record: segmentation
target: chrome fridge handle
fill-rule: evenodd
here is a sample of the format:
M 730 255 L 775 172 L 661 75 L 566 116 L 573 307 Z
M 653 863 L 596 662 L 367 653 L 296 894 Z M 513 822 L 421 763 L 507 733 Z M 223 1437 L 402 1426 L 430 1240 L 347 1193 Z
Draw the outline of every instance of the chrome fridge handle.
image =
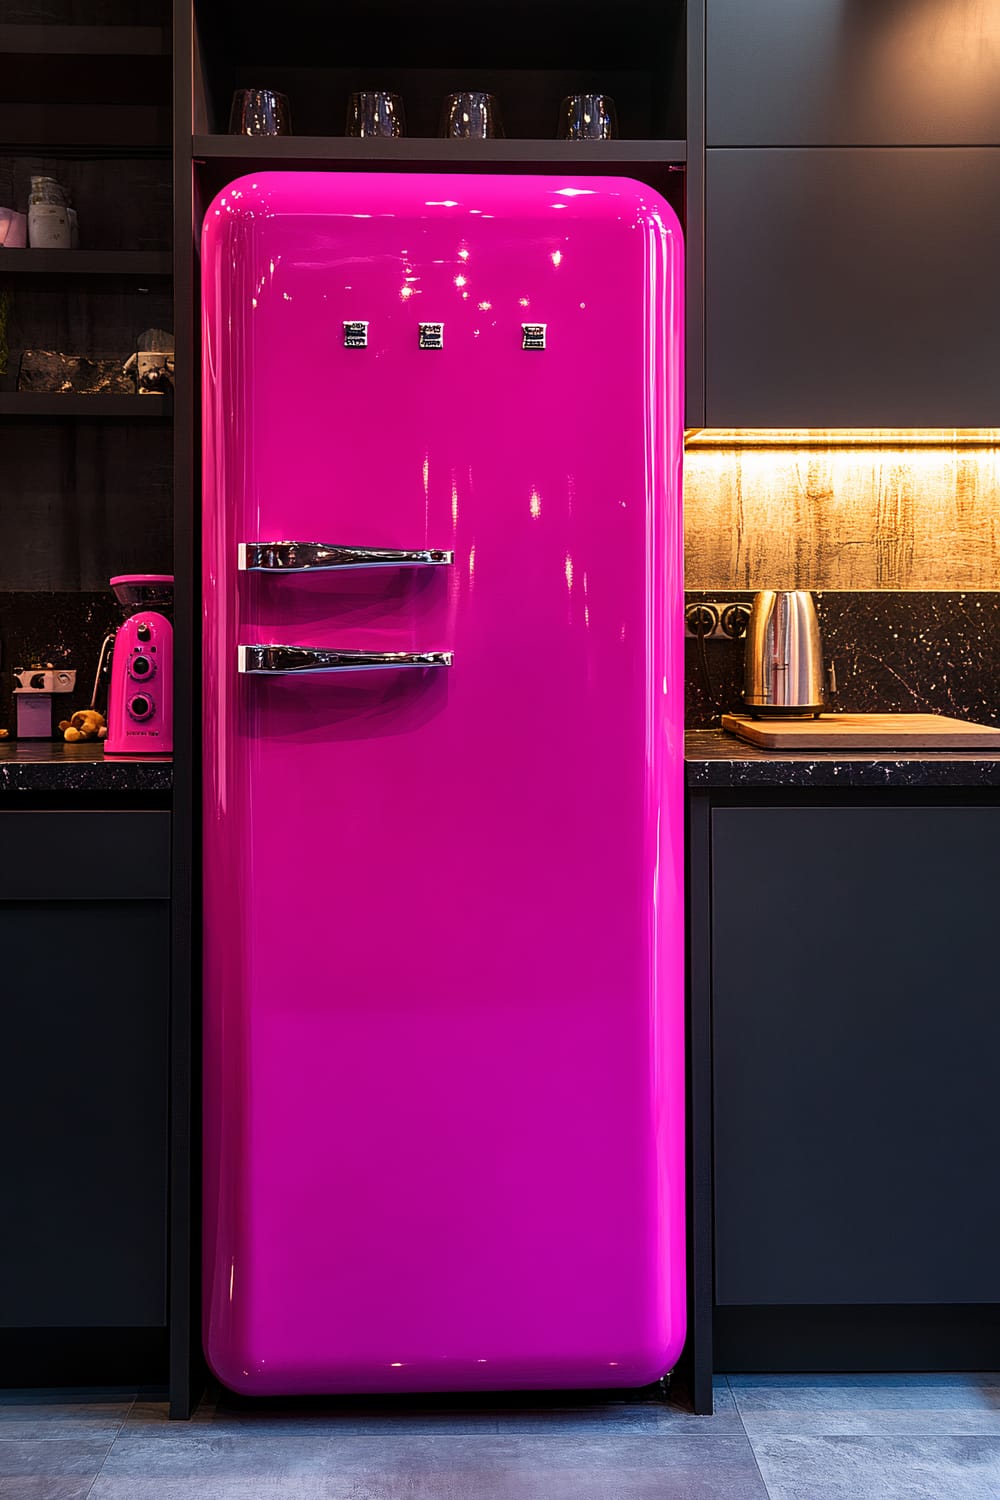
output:
M 385 567 L 416 567 L 450 565 L 454 562 L 454 552 L 450 550 L 422 549 L 396 549 L 369 547 L 350 547 L 333 544 L 285 541 L 281 542 L 246 542 L 238 544 L 238 571 L 293 572 Z
M 242 645 L 238 647 L 238 673 L 271 675 L 282 674 L 366 671 L 384 669 L 451 667 L 453 658 L 451 651 L 419 652 L 385 652 L 354 650 L 334 650 L 278 645 Z

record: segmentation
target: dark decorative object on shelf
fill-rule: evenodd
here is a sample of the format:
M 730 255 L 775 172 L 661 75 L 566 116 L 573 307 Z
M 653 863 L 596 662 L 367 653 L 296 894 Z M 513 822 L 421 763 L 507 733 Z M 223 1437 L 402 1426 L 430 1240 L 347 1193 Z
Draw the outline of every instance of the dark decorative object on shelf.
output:
M 98 358 L 82 355 L 67 355 L 50 351 L 26 350 L 22 355 L 17 388 L 23 392 L 95 394 L 135 394 L 135 380 L 123 371 L 121 359 Z
M 136 352 L 131 356 L 123 367 L 124 373 L 132 375 L 135 380 L 139 395 L 171 393 L 173 389 L 174 369 L 174 336 L 163 329 L 151 328 L 139 336 Z

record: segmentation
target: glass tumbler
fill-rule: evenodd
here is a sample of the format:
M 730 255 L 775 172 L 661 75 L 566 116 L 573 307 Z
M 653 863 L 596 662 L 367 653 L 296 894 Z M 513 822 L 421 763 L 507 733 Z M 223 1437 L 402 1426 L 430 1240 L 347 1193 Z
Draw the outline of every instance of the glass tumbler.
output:
M 578 140 L 612 139 L 618 137 L 618 126 L 616 106 L 612 97 L 604 94 L 574 94 L 564 98 L 560 106 L 558 130 L 557 135 L 559 139 Z
M 259 136 L 290 135 L 292 131 L 289 101 L 286 95 L 267 89 L 248 89 L 237 89 L 233 96 L 229 127 L 229 133 L 236 135 Z
M 503 138 L 505 134 L 497 96 L 484 92 L 473 91 L 452 93 L 446 96 L 442 111 L 440 133 L 441 137 L 469 139 Z
M 363 138 L 384 137 L 398 138 L 405 135 L 405 115 L 402 97 L 394 92 L 380 91 L 357 91 L 350 94 L 348 104 L 345 135 Z

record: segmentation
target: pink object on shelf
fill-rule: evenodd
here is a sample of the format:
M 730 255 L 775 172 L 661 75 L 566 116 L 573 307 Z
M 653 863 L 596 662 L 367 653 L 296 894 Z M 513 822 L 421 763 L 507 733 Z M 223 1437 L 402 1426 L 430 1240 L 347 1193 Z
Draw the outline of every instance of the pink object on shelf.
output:
M 119 575 L 109 580 L 117 601 L 129 613 L 115 635 L 108 698 L 108 733 L 103 745 L 107 755 L 162 755 L 172 753 L 173 667 L 173 626 L 163 611 L 172 609 L 174 578 L 170 575 Z
M 12 209 L 0 207 L 0 247 L 7 248 L 25 248 L 27 243 L 27 216 Z
M 204 227 L 204 1339 L 210 1365 L 224 1383 L 247 1394 L 639 1386 L 672 1368 L 685 1326 L 681 469 L 683 248 L 675 214 L 649 187 L 616 178 L 259 173 L 230 184 L 209 208 Z M 375 568 L 304 548 L 308 544 L 435 553 Z M 441 652 L 436 665 L 371 670 L 373 654 Z M 338 662 L 340 652 L 367 652 L 367 670 L 308 671 Z

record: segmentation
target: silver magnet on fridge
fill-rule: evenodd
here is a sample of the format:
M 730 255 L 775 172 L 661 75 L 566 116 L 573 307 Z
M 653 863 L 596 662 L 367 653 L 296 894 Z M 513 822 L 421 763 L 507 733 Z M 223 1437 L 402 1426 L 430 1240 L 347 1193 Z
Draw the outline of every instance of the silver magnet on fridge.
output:
M 443 322 L 420 322 L 419 327 L 419 348 L 424 349 L 443 349 Z
M 348 321 L 343 322 L 343 342 L 345 348 L 366 348 L 368 341 L 368 321 Z
M 522 323 L 522 350 L 544 350 L 546 346 L 546 324 L 528 323 Z

